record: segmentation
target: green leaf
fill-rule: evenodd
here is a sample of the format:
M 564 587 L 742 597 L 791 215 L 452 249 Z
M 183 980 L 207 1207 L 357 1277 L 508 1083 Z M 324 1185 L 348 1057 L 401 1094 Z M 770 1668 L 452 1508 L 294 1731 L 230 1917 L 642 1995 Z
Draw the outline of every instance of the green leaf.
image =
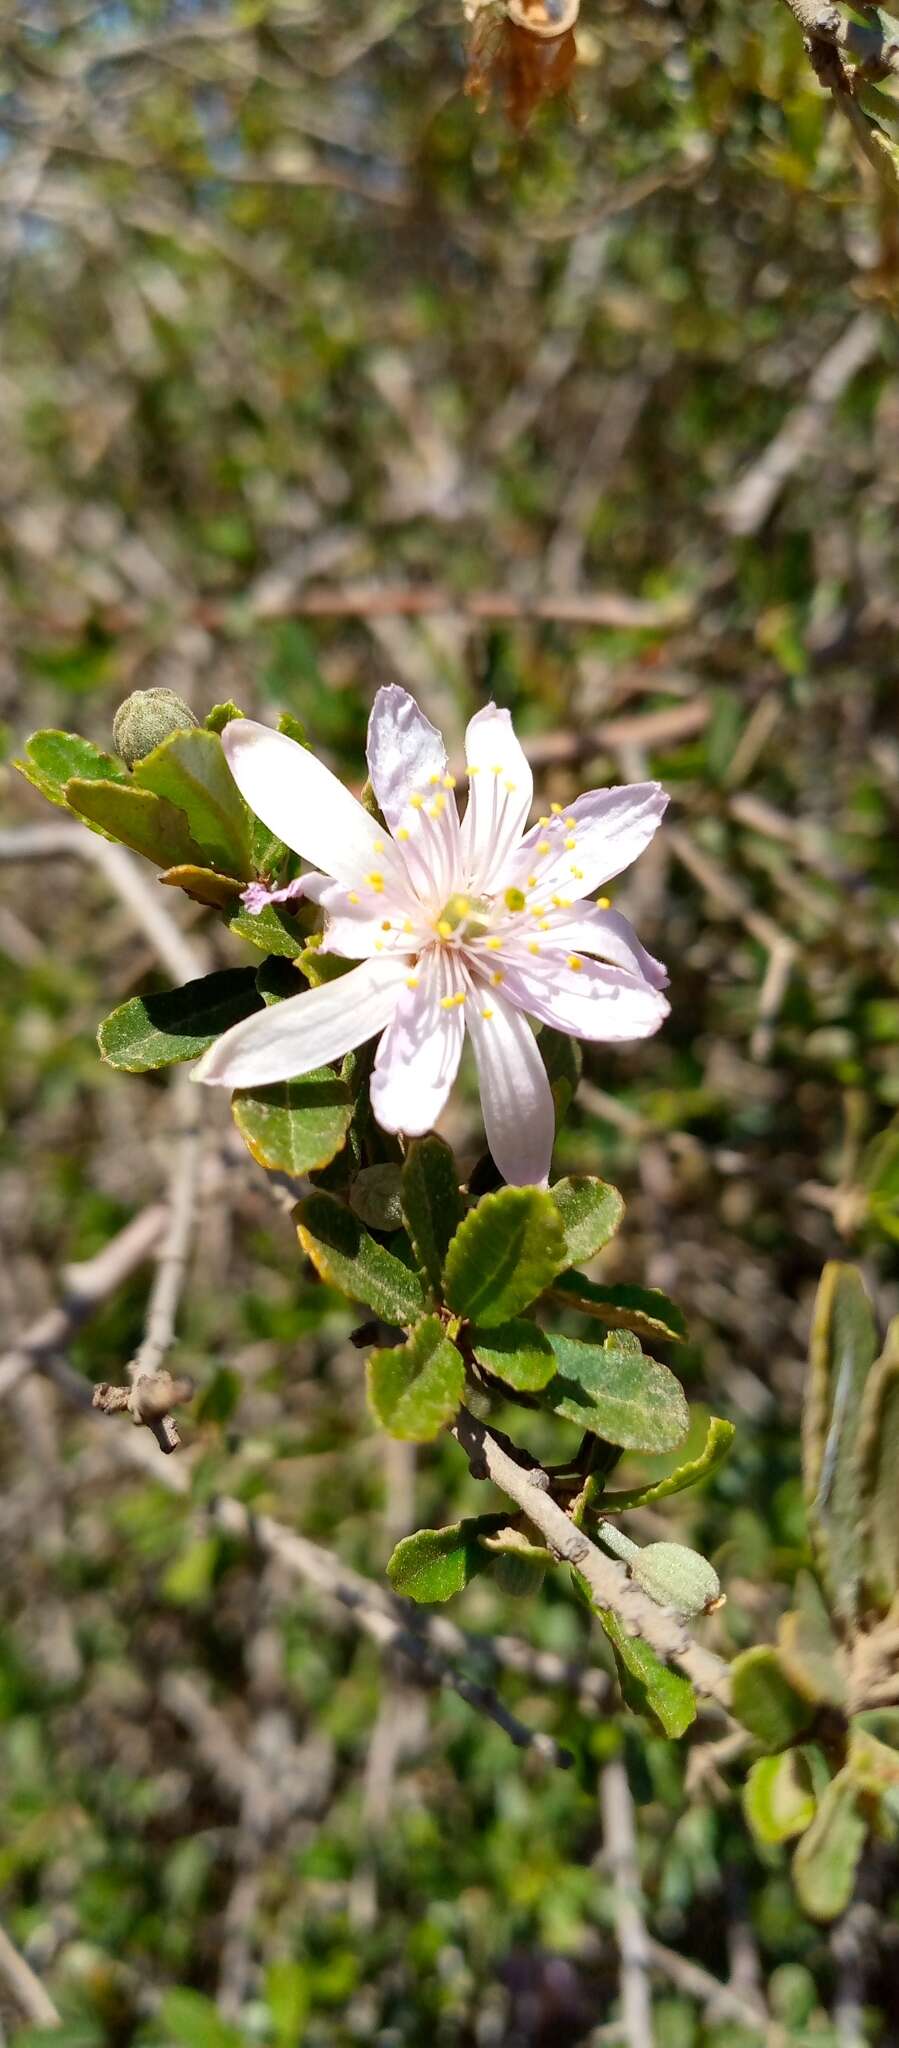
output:
M 582 1068 L 582 1051 L 577 1040 L 548 1026 L 542 1026 L 537 1042 L 550 1085 L 555 1111 L 557 1130 L 563 1121 L 579 1084 Z
M 303 984 L 294 962 L 278 955 L 267 955 L 255 969 L 255 981 L 258 992 L 268 1006 L 287 1000 L 303 992 Z
M 662 1541 L 652 1543 L 638 1550 L 637 1556 L 629 1561 L 630 1576 L 658 1603 L 672 1608 L 684 1617 L 693 1617 L 707 1611 L 720 1600 L 720 1582 L 713 1566 L 699 1553 L 684 1545 Z
M 251 855 L 249 814 L 226 761 L 219 736 L 198 727 L 173 733 L 134 766 L 133 783 L 178 807 L 186 817 L 191 834 L 203 850 L 204 864 L 248 879 L 254 871 Z
M 793 1861 L 793 1876 L 801 1904 L 812 1919 L 831 1921 L 845 1910 L 853 1895 L 856 1871 L 866 1837 L 866 1825 L 859 1808 L 857 1788 L 848 1765 L 837 1774 L 825 1791 L 812 1824 L 804 1835 Z
M 239 2029 L 223 2019 L 213 2002 L 198 1992 L 186 1987 L 166 1991 L 160 2005 L 158 2024 L 162 2031 L 162 2038 L 177 2044 L 177 2048 L 244 2048 L 244 2038 Z
M 229 931 L 267 954 L 273 954 L 296 960 L 302 953 L 308 940 L 291 915 L 277 906 L 269 905 L 256 915 L 242 908 L 229 921 Z
M 277 730 L 292 739 L 300 746 L 308 748 L 309 742 L 305 726 L 300 719 L 287 710 L 279 715 Z
M 535 1544 L 520 1529 L 507 1524 L 492 1534 L 481 1536 L 480 1541 L 491 1557 L 491 1576 L 503 1593 L 512 1598 L 528 1597 L 541 1587 L 547 1569 L 555 1562 L 551 1552 L 544 1546 Z
M 415 1323 L 427 1305 L 419 1278 L 367 1233 L 358 1218 L 335 1196 L 318 1190 L 302 1200 L 295 1213 L 300 1242 L 323 1281 L 371 1307 L 385 1321 L 401 1326 Z
M 559 1265 L 571 1266 L 590 1258 L 609 1242 L 619 1227 L 624 1211 L 623 1199 L 616 1188 L 592 1176 L 582 1175 L 559 1180 L 551 1190 L 551 1197 L 559 1212 L 563 1225 L 566 1255 Z
M 781 1843 L 804 1832 L 815 1816 L 816 1800 L 802 1750 L 791 1749 L 779 1754 L 758 1759 L 750 1769 L 744 1789 L 743 1804 L 747 1821 L 757 1840 L 764 1845 Z
M 462 1356 L 446 1334 L 439 1317 L 429 1315 L 414 1328 L 407 1343 L 390 1349 L 372 1351 L 367 1362 L 368 1401 L 376 1420 L 394 1436 L 404 1441 L 421 1442 L 432 1440 L 455 1416 L 465 1391 L 465 1368 Z
M 631 1710 L 654 1718 L 669 1738 L 682 1736 L 696 1717 L 697 1707 L 693 1687 L 686 1677 L 669 1669 L 642 1638 L 629 1636 L 612 1610 L 596 1609 L 598 1618 L 613 1647 L 623 1698 Z
M 795 1609 L 782 1616 L 778 1625 L 778 1649 L 781 1666 L 793 1687 L 814 1704 L 827 1704 L 842 1710 L 847 1700 L 846 1679 L 839 1660 L 838 1645 L 818 1586 L 810 1573 L 802 1571 L 797 1575 L 794 1597 L 796 1601 Z
M 707 1476 L 727 1456 L 735 1435 L 735 1426 L 728 1421 L 713 1416 L 709 1421 L 705 1445 L 701 1453 L 660 1480 L 632 1489 L 603 1494 L 598 1504 L 599 1512 L 604 1514 L 652 1504 L 688 1488 Z
M 296 965 L 312 987 L 316 987 L 338 979 L 354 970 L 356 963 L 335 954 L 321 952 L 319 945 L 307 942 L 296 958 Z
M 66 784 L 66 798 L 69 808 L 108 837 L 128 846 L 163 869 L 186 865 L 202 869 L 207 863 L 204 851 L 193 838 L 185 815 L 171 803 L 136 785 L 132 776 L 127 781 L 86 779 L 78 776 Z
M 824 1268 L 816 1299 L 810 1345 L 810 1379 L 804 1408 L 802 1434 L 804 1484 L 811 1538 L 838 1617 L 850 1621 L 856 1617 L 863 1556 L 861 1484 L 858 1460 L 860 1418 L 866 1381 L 879 1349 L 876 1325 L 861 1278 L 855 1268 L 833 1261 Z
M 191 981 L 178 989 L 134 998 L 112 1012 L 99 1027 L 98 1042 L 103 1059 L 117 1069 L 138 1074 L 197 1058 L 227 1029 L 262 1008 L 252 969 L 228 969 Z
M 686 1324 L 681 1310 L 660 1290 L 625 1284 L 607 1287 L 594 1282 L 577 1271 L 571 1271 L 558 1277 L 551 1291 L 552 1297 L 565 1306 L 602 1321 L 607 1328 L 627 1329 L 642 1337 L 666 1341 L 682 1341 L 687 1335 Z
M 443 1274 L 445 1299 L 455 1312 L 488 1328 L 515 1316 L 542 1292 L 564 1261 L 564 1238 L 558 1211 L 550 1195 L 535 1188 L 507 1188 L 485 1196 L 459 1226 L 448 1249 Z
M 872 1731 L 861 1726 L 859 1717 L 851 1724 L 848 1753 L 848 1764 L 857 1787 L 864 1793 L 876 1799 L 885 1791 L 899 1786 L 899 1756 L 892 1745 L 883 1741 Z
M 408 1149 L 402 1173 L 402 1204 L 407 1227 L 419 1263 L 435 1290 L 440 1287 L 447 1250 L 464 1214 L 455 1160 L 451 1148 L 434 1133 L 413 1140 Z
M 224 911 L 231 909 L 243 886 L 239 878 L 220 874 L 216 870 L 185 864 L 180 864 L 162 872 L 157 879 L 164 885 L 181 888 L 191 899 Z
M 386 1162 L 363 1168 L 355 1175 L 349 1190 L 350 1204 L 354 1212 L 367 1227 L 380 1231 L 396 1231 L 402 1228 L 404 1221 L 401 1197 L 401 1168 L 395 1163 Z
M 688 1432 L 689 1412 L 683 1390 L 668 1368 L 642 1354 L 638 1340 L 626 1332 L 610 1336 L 601 1347 L 560 1335 L 550 1335 L 559 1375 L 547 1389 L 548 1404 L 555 1412 L 621 1448 L 660 1452 L 674 1448 Z
M 788 1747 L 809 1725 L 814 1715 L 814 1707 L 795 1690 L 786 1675 L 777 1652 L 773 1648 L 757 1645 L 741 1653 L 731 1665 L 732 1713 L 764 1749 L 774 1751 Z
M 203 722 L 204 729 L 217 735 L 221 734 L 227 724 L 236 719 L 241 719 L 245 717 L 244 712 L 237 706 L 233 700 L 227 700 L 212 707 L 207 714 Z
M 397 1593 L 421 1603 L 444 1602 L 462 1591 L 472 1578 L 486 1570 L 490 1561 L 480 1539 L 503 1526 L 508 1518 L 500 1513 L 467 1519 L 441 1529 L 424 1529 L 400 1541 L 394 1550 L 387 1567 L 388 1578 Z
M 330 1068 L 322 1068 L 294 1080 L 255 1089 L 239 1089 L 232 1098 L 233 1118 L 252 1156 L 266 1169 L 296 1176 L 322 1170 L 343 1148 L 354 1108 L 349 1090 Z
M 539 1391 L 549 1383 L 556 1371 L 555 1353 L 546 1334 L 528 1319 L 520 1318 L 483 1330 L 476 1327 L 471 1332 L 472 1347 L 477 1361 L 491 1374 L 519 1391 Z
M 36 732 L 26 741 L 24 757 L 12 765 L 51 802 L 65 809 L 70 808 L 65 787 L 74 778 L 126 783 L 127 771 L 115 757 L 102 751 L 81 736 L 53 729 Z
M 863 1575 L 867 1596 L 875 1606 L 886 1612 L 899 1590 L 899 1518 L 897 1492 L 899 1468 L 899 1319 L 895 1320 L 888 1331 L 886 1349 L 869 1376 L 864 1396 L 859 1429 L 858 1453 L 863 1512 L 862 1548 Z

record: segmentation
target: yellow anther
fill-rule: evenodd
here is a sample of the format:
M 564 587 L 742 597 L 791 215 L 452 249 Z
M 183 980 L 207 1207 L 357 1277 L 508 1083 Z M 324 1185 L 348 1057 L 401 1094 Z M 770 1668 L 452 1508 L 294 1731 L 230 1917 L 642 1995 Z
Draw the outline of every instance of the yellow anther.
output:
M 446 774 L 442 780 L 442 785 L 444 789 L 450 791 L 455 789 L 457 785 L 457 780 L 455 776 L 451 774 Z
M 469 778 L 476 776 L 480 772 L 480 768 L 479 764 L 470 764 L 467 769 L 467 773 Z
M 438 818 L 441 816 L 446 804 L 446 799 L 444 795 L 438 794 L 428 808 L 428 815 L 434 818 Z
M 380 855 L 384 850 L 384 841 L 379 838 L 373 842 L 373 850 Z
M 439 937 L 445 940 L 452 938 L 455 927 L 451 922 L 444 918 L 437 920 L 436 929 Z
M 465 1000 L 465 995 L 463 991 L 443 998 L 442 997 L 440 1006 L 445 1009 L 449 1009 L 463 1005 Z
M 573 864 L 572 863 L 570 871 L 573 877 L 577 880 L 582 880 L 584 877 L 584 871 L 579 867 Z
M 538 817 L 538 823 L 539 827 L 544 828 L 550 825 L 551 821 L 549 814 Z
M 492 1008 L 488 1007 L 481 1010 L 481 1017 L 486 1021 L 488 1021 L 494 1016 L 494 1012 Z
M 501 763 L 493 766 L 491 772 L 497 777 L 501 776 L 503 772 Z
M 583 965 L 583 961 L 575 954 L 568 956 L 567 965 L 574 972 L 578 972 L 582 971 Z
M 552 902 L 556 908 L 565 909 L 571 907 L 571 899 L 558 895 L 553 895 Z
M 402 929 L 404 935 L 412 934 L 413 928 L 411 920 L 407 917 L 404 921 Z
M 611 899 L 607 896 L 603 896 L 598 899 L 598 907 L 602 910 L 607 910 L 611 908 Z
M 379 871 L 372 871 L 365 878 L 370 887 L 377 893 L 383 892 L 384 886 L 384 877 Z
M 413 990 L 417 989 L 419 985 L 419 976 L 412 976 L 407 979 L 405 984 L 408 989 Z
M 540 856 L 548 854 L 551 850 L 551 841 L 544 839 L 537 842 L 536 850 Z
M 390 931 L 392 927 L 390 920 L 384 919 L 386 920 L 382 920 L 381 927 L 382 931 Z
M 527 885 L 528 889 L 534 889 L 537 885 L 537 876 L 529 876 L 528 878 Z
M 504 979 L 504 976 L 502 972 L 497 970 L 491 974 L 491 983 L 495 986 L 501 985 Z
M 503 785 L 508 793 L 515 793 L 516 785 L 512 780 L 507 779 Z
M 538 955 L 540 951 L 539 943 L 535 940 L 531 940 L 528 945 L 528 952 L 533 955 Z
M 576 845 L 576 837 L 573 835 L 567 836 L 564 843 L 565 849 L 570 851 L 575 849 Z
M 519 913 L 526 908 L 526 897 L 520 888 L 509 886 L 504 893 L 504 902 L 507 909 L 513 913 Z
M 409 841 L 410 833 L 408 828 L 402 827 L 397 830 L 396 837 L 398 841 L 403 842 Z
M 430 786 L 435 788 L 439 786 L 441 781 L 441 776 L 437 773 L 433 773 L 429 779 Z
M 486 943 L 487 949 L 495 951 L 501 949 L 503 941 L 501 937 L 495 935 L 487 938 Z
M 538 920 L 538 930 L 547 931 L 551 929 L 551 921 L 545 917 Z
M 553 816 L 560 816 L 563 810 L 563 806 L 556 802 L 551 802 L 551 812 Z
M 348 895 L 348 902 L 352 905 L 358 905 L 360 898 L 358 893 L 352 890 Z
M 415 793 L 409 796 L 409 806 L 417 810 L 422 808 L 424 804 L 424 798 L 419 794 Z
M 568 816 L 565 820 L 565 825 L 568 830 L 575 830 L 577 826 L 578 820 L 573 816 Z

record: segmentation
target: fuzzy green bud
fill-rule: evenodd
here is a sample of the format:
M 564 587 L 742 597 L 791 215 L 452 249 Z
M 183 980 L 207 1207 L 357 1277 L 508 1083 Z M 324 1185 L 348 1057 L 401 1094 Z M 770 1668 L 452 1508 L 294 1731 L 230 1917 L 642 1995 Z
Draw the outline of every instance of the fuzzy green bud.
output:
M 172 733 L 196 726 L 198 722 L 192 711 L 175 692 L 168 688 L 158 687 L 132 693 L 117 709 L 113 726 L 113 744 L 120 757 L 130 769 L 151 752 Z

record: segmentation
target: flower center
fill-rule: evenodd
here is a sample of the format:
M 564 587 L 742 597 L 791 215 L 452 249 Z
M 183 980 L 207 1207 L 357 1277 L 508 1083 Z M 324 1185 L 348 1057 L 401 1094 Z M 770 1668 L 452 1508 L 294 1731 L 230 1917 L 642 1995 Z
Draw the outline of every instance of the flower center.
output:
M 488 898 L 454 894 L 448 900 L 435 922 L 435 929 L 440 939 L 447 941 L 455 938 L 463 943 L 484 937 L 490 928 L 491 918 L 491 905 Z

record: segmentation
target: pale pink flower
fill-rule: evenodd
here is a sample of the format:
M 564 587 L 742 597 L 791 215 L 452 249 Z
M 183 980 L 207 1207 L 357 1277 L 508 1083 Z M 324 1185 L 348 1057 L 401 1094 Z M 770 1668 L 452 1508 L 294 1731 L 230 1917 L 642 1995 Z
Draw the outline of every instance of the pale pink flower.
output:
M 490 704 L 472 719 L 465 734 L 469 800 L 461 822 L 442 738 L 406 691 L 393 685 L 378 691 L 370 719 L 367 752 L 371 782 L 387 828 L 381 827 L 314 755 L 287 737 L 244 718 L 230 723 L 221 735 L 231 770 L 247 803 L 269 829 L 321 870 L 302 877 L 303 893 L 325 911 L 324 950 L 362 963 L 344 976 L 281 1001 L 230 1029 L 205 1053 L 195 1078 L 231 1088 L 265 1085 L 301 1075 L 380 1035 L 371 1084 L 372 1111 L 383 1128 L 413 1136 L 432 1128 L 443 1109 L 457 1072 L 467 1027 L 475 1052 L 487 1139 L 495 1163 L 507 1182 L 546 1184 L 553 1144 L 554 1112 L 549 1083 L 527 1015 L 583 1040 L 629 1041 L 653 1034 L 668 1013 L 665 970 L 642 946 L 625 917 L 588 899 L 589 894 L 632 863 L 653 837 L 668 800 L 655 781 L 588 792 L 566 808 L 556 804 L 527 832 L 533 787 L 531 770 L 506 712 Z

